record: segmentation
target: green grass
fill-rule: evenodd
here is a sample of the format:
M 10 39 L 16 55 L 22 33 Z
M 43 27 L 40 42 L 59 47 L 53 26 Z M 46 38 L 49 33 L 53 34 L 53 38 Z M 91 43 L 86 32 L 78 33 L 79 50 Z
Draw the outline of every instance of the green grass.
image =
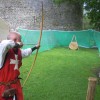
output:
M 92 71 L 94 68 L 99 67 L 100 67 L 100 59 L 98 55 L 98 50 L 92 49 L 82 49 L 82 48 L 76 51 L 73 51 L 66 48 L 56 48 L 49 51 L 39 53 L 35 66 L 24 88 L 23 88 L 25 100 L 86 100 L 86 96 L 88 81 L 88 77 L 93 76 L 95 76 Z M 22 84 L 28 72 L 33 61 L 33 55 L 23 60 L 23 65 L 21 68 L 21 77 L 23 78 L 22 82 Z M 100 98 L 100 87 L 98 84 L 97 86 L 95 100 L 99 100 Z

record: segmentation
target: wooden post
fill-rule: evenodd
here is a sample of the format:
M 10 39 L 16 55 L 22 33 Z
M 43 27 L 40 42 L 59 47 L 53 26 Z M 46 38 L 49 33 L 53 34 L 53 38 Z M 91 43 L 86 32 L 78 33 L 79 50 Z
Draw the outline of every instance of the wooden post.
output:
M 89 80 L 88 85 L 87 93 L 86 100 L 94 100 L 95 90 L 96 86 L 97 78 L 89 77 L 88 82 Z

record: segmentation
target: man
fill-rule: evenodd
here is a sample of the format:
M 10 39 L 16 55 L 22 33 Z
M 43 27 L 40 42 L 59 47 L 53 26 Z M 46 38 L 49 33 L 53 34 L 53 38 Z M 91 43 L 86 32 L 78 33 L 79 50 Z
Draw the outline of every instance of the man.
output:
M 20 75 L 19 68 L 21 67 L 22 63 L 22 58 L 29 56 L 34 50 L 39 48 L 40 47 L 39 44 L 32 48 L 30 48 L 23 50 L 20 49 L 23 45 L 21 41 L 21 37 L 19 33 L 15 32 L 10 32 L 7 37 L 7 40 L 3 40 L 0 44 L 0 100 L 23 100 L 23 96 L 22 89 L 19 78 L 18 76 Z

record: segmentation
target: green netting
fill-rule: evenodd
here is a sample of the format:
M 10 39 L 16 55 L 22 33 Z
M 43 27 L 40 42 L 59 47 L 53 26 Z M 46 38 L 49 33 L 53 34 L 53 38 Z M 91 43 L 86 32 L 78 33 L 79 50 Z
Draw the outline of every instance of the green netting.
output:
M 94 31 L 94 37 L 93 35 L 97 48 L 98 46 L 99 53 L 100 51 L 100 32 Z
M 78 43 L 79 47 L 91 48 L 95 46 L 98 47 L 99 53 L 100 51 L 100 32 L 99 32 L 92 30 L 75 31 L 68 31 L 52 30 L 43 30 L 42 38 L 41 42 L 41 46 L 40 51 L 43 51 L 48 50 L 55 47 L 60 46 L 69 46 L 69 45 L 72 40 L 73 36 L 76 36 L 76 39 Z M 40 30 L 31 30 L 23 29 L 19 28 L 18 30 L 19 32 L 22 36 L 22 40 L 24 44 L 25 44 L 23 48 L 33 47 L 33 45 L 37 44 L 40 34 Z

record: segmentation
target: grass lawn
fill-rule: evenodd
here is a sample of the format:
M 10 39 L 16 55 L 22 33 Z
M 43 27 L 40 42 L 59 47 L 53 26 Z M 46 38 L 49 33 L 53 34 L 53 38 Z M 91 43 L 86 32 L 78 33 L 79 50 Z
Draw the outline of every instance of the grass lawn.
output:
M 49 51 L 44 51 L 46 52 L 39 53 L 35 66 L 24 88 L 23 88 L 25 100 L 86 100 L 86 96 L 88 81 L 88 77 L 96 75 L 93 73 L 93 69 L 99 67 L 100 67 L 100 58 L 98 55 L 98 50 L 94 49 L 86 49 L 80 48 L 79 50 L 75 51 L 70 50 L 66 48 L 62 48 L 58 47 L 60 48 L 55 48 Z M 23 83 L 24 80 L 27 75 L 28 72 L 32 63 L 34 56 L 33 58 L 33 55 L 29 57 L 24 59 L 23 61 L 23 65 L 21 68 L 21 76 L 23 79 L 21 82 Z M 100 85 L 97 85 L 96 91 L 95 100 L 100 100 Z

